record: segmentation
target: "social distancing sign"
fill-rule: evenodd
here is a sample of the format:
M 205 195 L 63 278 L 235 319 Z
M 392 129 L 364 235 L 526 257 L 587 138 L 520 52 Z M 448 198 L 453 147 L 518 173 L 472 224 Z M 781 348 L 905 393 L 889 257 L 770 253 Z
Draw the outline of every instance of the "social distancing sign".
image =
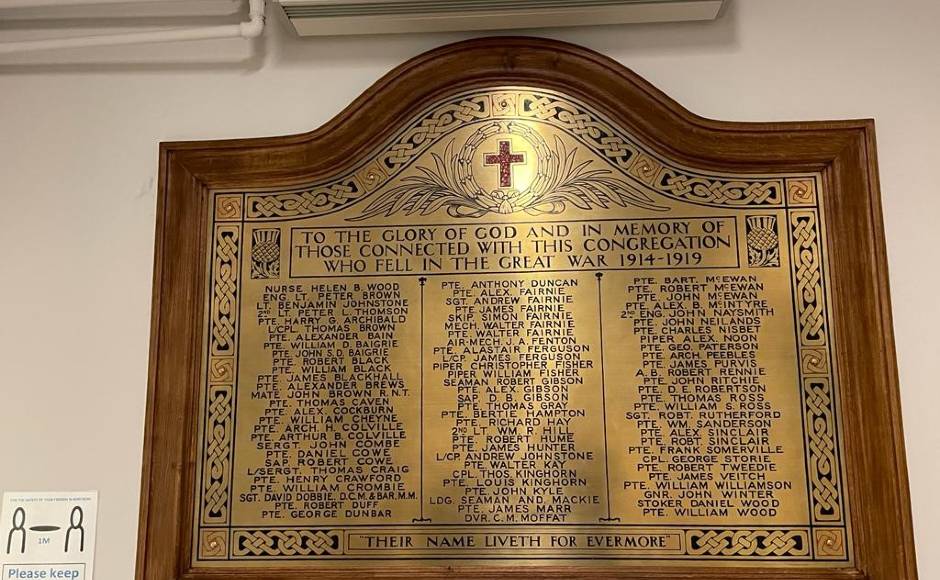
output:
M 97 491 L 85 492 L 8 492 L 3 495 L 2 513 L 0 513 L 0 564 L 2 568 L 1 580 L 93 580 L 93 571 L 97 510 Z

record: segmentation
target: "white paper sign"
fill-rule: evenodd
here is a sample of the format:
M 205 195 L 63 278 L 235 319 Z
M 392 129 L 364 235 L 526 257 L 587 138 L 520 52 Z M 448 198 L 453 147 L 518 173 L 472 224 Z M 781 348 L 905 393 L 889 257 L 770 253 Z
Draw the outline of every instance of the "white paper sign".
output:
M 97 491 L 85 492 L 28 492 L 4 493 L 0 523 L 0 580 L 92 580 L 93 574 L 97 509 Z

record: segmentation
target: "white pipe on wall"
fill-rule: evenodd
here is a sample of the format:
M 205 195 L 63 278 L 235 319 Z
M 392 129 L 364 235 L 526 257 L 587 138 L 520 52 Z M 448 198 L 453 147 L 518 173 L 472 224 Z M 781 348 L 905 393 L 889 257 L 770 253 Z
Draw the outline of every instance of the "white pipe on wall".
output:
M 0 54 L 5 54 L 56 49 L 122 45 L 227 38 L 256 38 L 263 33 L 265 22 L 264 16 L 265 0 L 249 0 L 249 20 L 238 24 L 144 32 L 93 36 L 35 40 L 0 43 Z M 98 2 L 115 3 L 111 0 L 98 0 Z M 96 2 L 86 0 L 84 4 L 91 4 Z M 72 4 L 78 4 L 82 2 L 71 1 Z
M 181 3 L 190 2 L 194 0 L 0 0 L 0 10 L 4 9 L 23 8 L 39 8 L 74 7 L 100 5 L 133 4 L 155 4 L 172 3 L 172 2 Z

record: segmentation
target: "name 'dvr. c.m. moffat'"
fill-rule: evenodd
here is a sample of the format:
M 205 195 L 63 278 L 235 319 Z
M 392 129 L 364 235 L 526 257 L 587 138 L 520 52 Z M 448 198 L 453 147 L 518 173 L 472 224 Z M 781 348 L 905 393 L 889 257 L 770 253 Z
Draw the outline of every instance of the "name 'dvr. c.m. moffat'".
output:
M 903 553 L 867 541 L 874 520 L 897 518 L 884 544 L 905 545 L 907 490 L 895 479 L 876 492 L 870 478 L 890 471 L 901 450 L 860 430 L 858 396 L 889 409 L 897 399 L 889 353 L 890 334 L 867 333 L 868 344 L 845 340 L 846 312 L 865 312 L 874 325 L 885 311 L 884 281 L 833 249 L 863 242 L 844 225 L 876 200 L 868 169 L 838 156 L 869 145 L 870 123 L 750 126 L 699 121 L 619 66 L 577 47 L 528 39 L 498 39 L 460 46 L 464 70 L 448 64 L 458 48 L 442 48 L 381 82 L 348 118 L 373 120 L 284 140 L 164 145 L 163 208 L 174 207 L 160 223 L 160 259 L 173 261 L 178 245 L 198 248 L 204 260 L 184 261 L 174 275 L 202 301 L 190 304 L 186 323 L 162 312 L 157 326 L 186 330 L 171 344 L 156 334 L 154 399 L 169 410 L 191 400 L 198 413 L 168 416 L 151 407 L 150 469 L 165 467 L 170 457 L 189 456 L 178 490 L 150 470 L 144 485 L 150 498 L 179 498 L 165 517 L 144 509 L 141 566 L 149 578 L 169 578 L 173 568 L 197 577 L 264 569 L 275 575 L 299 572 L 452 575 L 517 574 L 520 563 L 545 575 L 608 573 L 639 577 L 653 565 L 663 577 L 718 578 L 730 565 L 778 578 L 843 578 L 858 571 L 875 580 L 914 577 Z M 851 440 L 881 446 L 878 463 L 861 462 Z M 153 551 L 180 537 L 172 569 L 156 559 Z M 871 254 L 883 258 L 877 226 L 866 221 Z M 270 175 L 252 161 L 282 147 Z M 161 306 L 182 290 L 158 279 Z M 192 439 L 168 437 L 173 422 Z M 509 71 L 515 49 L 529 56 Z

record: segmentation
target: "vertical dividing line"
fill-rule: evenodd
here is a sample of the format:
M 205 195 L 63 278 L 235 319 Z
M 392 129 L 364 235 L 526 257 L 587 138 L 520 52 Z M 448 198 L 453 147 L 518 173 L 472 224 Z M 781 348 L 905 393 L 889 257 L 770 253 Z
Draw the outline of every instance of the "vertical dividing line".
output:
M 598 316 L 598 320 L 600 333 L 600 358 L 602 393 L 602 417 L 604 440 L 604 454 L 607 518 L 599 518 L 603 522 L 620 522 L 620 517 L 616 518 L 612 517 L 610 482 L 609 452 L 607 418 L 606 397 L 607 399 L 604 334 L 602 291 L 602 283 L 603 273 L 599 272 L 595 274 L 597 282 Z
M 420 286 L 420 336 L 419 359 L 419 401 L 420 425 L 419 430 L 420 446 L 419 484 L 420 506 L 420 517 L 413 519 L 413 523 L 424 522 L 432 521 L 425 517 L 425 495 L 424 491 L 425 465 L 425 442 L 424 431 L 425 413 L 424 404 L 425 370 L 424 360 L 425 352 L 425 287 L 427 280 L 425 276 L 418 279 Z

